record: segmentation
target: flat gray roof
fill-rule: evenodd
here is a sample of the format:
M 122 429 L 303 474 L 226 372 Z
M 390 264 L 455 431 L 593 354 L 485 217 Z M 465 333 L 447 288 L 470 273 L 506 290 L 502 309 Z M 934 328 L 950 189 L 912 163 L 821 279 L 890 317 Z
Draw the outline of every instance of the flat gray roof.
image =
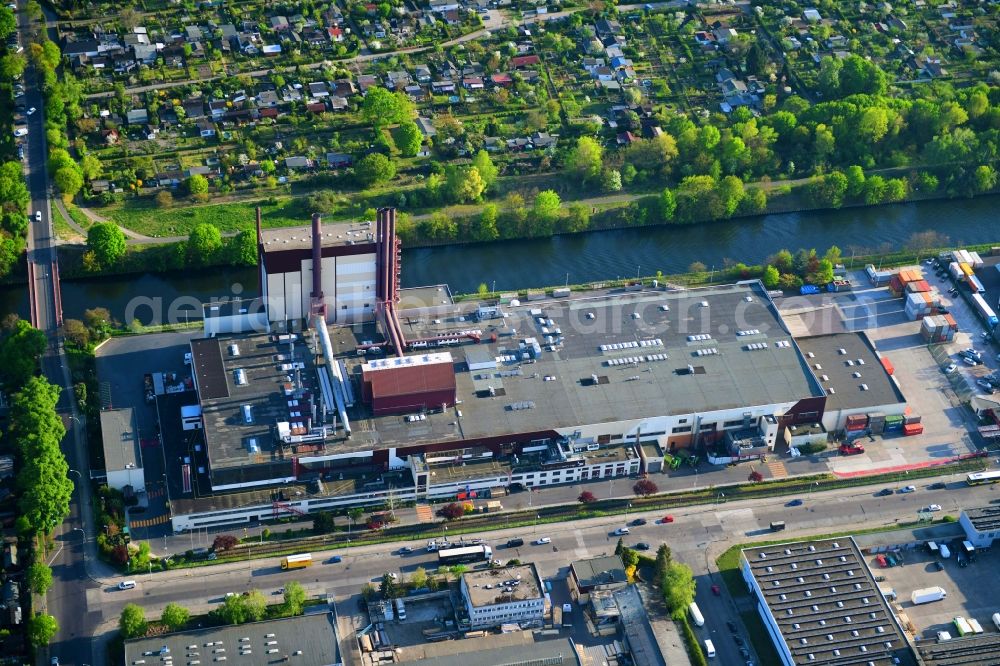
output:
M 315 613 L 302 616 L 231 626 L 217 627 L 181 632 L 125 642 L 125 666 L 145 657 L 147 662 L 158 662 L 164 646 L 182 664 L 196 659 L 205 664 L 216 663 L 221 656 L 246 666 L 272 666 L 276 662 L 285 661 L 301 666 L 329 666 L 340 662 L 340 658 L 334 616 L 330 613 Z
M 621 558 L 617 555 L 613 555 L 571 562 L 571 567 L 580 586 L 585 587 L 593 587 L 598 585 L 627 584 L 627 579 Z
M 216 470 L 274 461 L 280 457 L 280 448 L 276 444 L 276 423 L 284 421 L 305 422 L 310 413 L 309 401 L 300 396 L 308 392 L 318 404 L 321 400 L 313 355 L 299 337 L 291 344 L 277 341 L 277 336 L 264 334 L 225 338 L 193 339 L 194 367 L 198 375 L 199 396 L 202 408 L 206 442 L 212 469 Z M 243 405 L 250 405 L 252 423 L 245 423 Z M 237 384 L 236 372 L 242 370 L 246 380 L 244 384 Z M 260 451 L 251 454 L 249 443 L 252 437 Z M 301 370 L 288 369 L 290 364 L 303 363 Z M 203 377 L 209 381 L 210 390 L 203 389 Z M 298 407 L 289 407 L 289 400 L 298 400 Z M 237 347 L 238 354 L 233 354 L 232 345 Z M 300 417 L 290 416 L 296 410 Z
M 963 511 L 966 515 L 974 528 L 979 532 L 985 532 L 1000 531 L 1000 506 L 986 506 L 963 509 Z
M 954 637 L 950 640 L 938 643 L 930 641 L 923 641 L 917 644 L 918 653 L 926 666 L 964 666 L 976 664 L 1000 664 L 1000 634 L 990 632 L 981 634 L 968 635 L 964 637 Z
M 479 638 L 429 643 L 403 649 L 401 664 L 427 666 L 522 666 L 526 664 L 545 664 L 551 666 L 576 666 L 581 663 L 576 654 L 573 643 L 569 638 L 557 638 L 537 641 L 531 632 L 520 631 L 506 634 L 492 634 Z M 407 653 L 413 653 L 411 657 L 407 657 Z
M 479 331 L 482 347 L 501 361 L 496 369 L 469 372 L 463 363 L 456 364 L 457 396 L 463 401 L 460 418 L 450 410 L 411 424 L 397 415 L 372 418 L 373 430 L 355 435 L 351 443 L 371 447 L 467 440 L 663 415 L 682 414 L 792 402 L 824 394 L 766 294 L 756 285 L 726 285 L 681 291 L 626 292 L 503 307 L 507 317 L 477 322 L 471 316 L 478 304 L 473 302 L 456 306 L 450 316 L 401 313 L 400 322 L 408 341 L 450 332 Z M 542 347 L 541 355 L 530 364 L 522 359 L 520 345 L 523 338 L 535 338 Z M 563 337 L 563 344 L 553 352 L 546 348 L 546 335 Z M 354 376 L 361 361 L 351 350 L 345 361 Z M 530 311 L 539 308 L 544 325 Z M 457 359 L 463 357 L 461 347 L 454 352 Z M 689 336 L 711 336 L 693 341 Z M 699 350 L 717 350 L 700 356 Z
M 649 621 L 643 601 L 637 586 L 630 585 L 622 589 L 614 591 L 613 596 L 619 609 L 621 625 L 627 639 L 630 653 L 636 666 L 665 666 L 665 660 L 657 644 L 655 636 Z
M 106 470 L 110 472 L 142 467 L 139 437 L 133 407 L 100 411 L 100 418 L 105 465 Z
M 539 599 L 543 596 L 541 582 L 536 568 L 533 563 L 513 567 L 484 569 L 467 572 L 462 575 L 473 607 L 482 607 L 519 601 Z
M 810 366 L 827 393 L 827 410 L 853 409 L 902 403 L 906 401 L 895 381 L 887 374 L 875 349 L 865 332 L 851 332 L 798 338 L 797 342 Z M 864 391 L 862 385 L 868 387 Z
M 261 234 L 261 241 L 265 253 L 271 251 L 301 249 L 308 249 L 312 247 L 312 236 L 311 225 L 297 227 L 281 227 L 262 229 Z M 360 222 L 355 223 L 335 223 L 321 224 L 322 246 L 326 247 L 373 242 L 369 235 L 375 233 L 372 223 Z
M 855 542 L 849 537 L 836 538 L 748 548 L 742 551 L 763 595 L 761 602 L 767 605 L 777 624 L 795 664 L 821 666 L 916 664 L 913 655 Z

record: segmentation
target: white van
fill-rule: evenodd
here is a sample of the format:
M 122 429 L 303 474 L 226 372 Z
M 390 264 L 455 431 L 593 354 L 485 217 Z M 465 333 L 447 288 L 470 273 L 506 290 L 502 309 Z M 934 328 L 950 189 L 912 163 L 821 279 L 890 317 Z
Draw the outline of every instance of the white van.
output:
M 939 551 L 939 546 L 934 541 L 930 541 L 926 544 L 928 548 L 932 555 L 937 555 Z
M 939 545 L 939 552 L 942 558 L 946 559 L 950 558 L 951 553 L 947 545 L 943 543 Z
M 133 580 L 128 580 L 122 581 L 117 586 L 119 590 L 127 590 L 136 588 L 136 582 Z
M 705 647 L 706 654 L 708 658 L 713 658 L 717 655 L 713 643 L 711 639 L 705 639 L 704 643 Z
M 695 602 L 692 602 L 689 606 L 689 612 L 693 622 L 696 626 L 700 627 L 704 626 L 705 622 L 704 618 L 699 608 Z

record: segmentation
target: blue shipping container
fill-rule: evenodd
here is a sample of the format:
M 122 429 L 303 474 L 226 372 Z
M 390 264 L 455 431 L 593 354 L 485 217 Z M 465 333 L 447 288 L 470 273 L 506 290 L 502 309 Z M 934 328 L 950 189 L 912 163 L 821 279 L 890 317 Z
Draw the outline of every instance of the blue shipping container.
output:
M 817 294 L 821 292 L 820 288 L 814 285 L 803 285 L 800 289 L 800 293 L 803 295 L 813 294 Z

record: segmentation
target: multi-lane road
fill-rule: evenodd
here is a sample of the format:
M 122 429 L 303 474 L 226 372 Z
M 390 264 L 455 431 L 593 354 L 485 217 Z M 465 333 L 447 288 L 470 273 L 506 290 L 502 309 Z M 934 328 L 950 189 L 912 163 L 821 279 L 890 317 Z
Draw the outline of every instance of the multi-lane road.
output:
M 699 582 L 698 600 L 706 617 L 714 619 L 702 631 L 727 633 L 725 619 L 738 620 L 727 597 L 711 595 L 711 584 L 721 583 L 714 569 L 714 557 L 730 545 L 747 542 L 755 538 L 775 538 L 768 528 L 771 521 L 784 520 L 788 527 L 783 536 L 793 539 L 811 533 L 827 533 L 913 520 L 921 507 L 933 503 L 942 505 L 944 512 L 956 515 L 960 507 L 985 504 L 1000 495 L 994 486 L 968 487 L 960 477 L 952 477 L 946 490 L 928 490 L 929 482 L 919 483 L 917 493 L 875 497 L 876 488 L 854 488 L 802 496 L 802 506 L 788 507 L 789 497 L 693 507 L 673 512 L 674 523 L 656 524 L 657 513 L 631 514 L 630 519 L 645 517 L 649 523 L 632 529 L 625 543 L 647 542 L 654 551 L 662 543 L 669 543 L 675 557 L 691 566 Z M 355 596 L 366 582 L 375 582 L 387 571 L 411 572 L 418 567 L 437 568 L 436 555 L 425 552 L 423 542 L 411 542 L 416 552 L 403 556 L 395 554 L 402 544 L 387 544 L 349 549 L 339 564 L 328 563 L 330 554 L 315 553 L 316 565 L 299 571 L 281 571 L 278 558 L 229 563 L 212 567 L 133 576 L 138 584 L 135 590 L 120 591 L 115 588 L 120 578 L 109 578 L 86 593 L 87 611 L 100 615 L 110 628 L 126 603 L 139 603 L 154 617 L 167 603 L 178 602 L 199 613 L 215 607 L 229 593 L 256 588 L 277 601 L 277 591 L 291 580 L 299 580 L 312 594 L 332 594 L 340 601 Z M 497 548 L 495 557 L 535 562 L 544 578 L 563 578 L 571 561 L 613 552 L 618 538 L 611 533 L 624 523 L 624 517 L 585 520 L 516 530 L 501 530 L 481 535 L 491 544 L 502 544 L 513 535 L 525 538 L 526 545 L 516 549 Z M 738 663 L 738 652 L 732 640 L 716 641 L 723 663 Z M 551 537 L 551 545 L 533 546 L 530 541 L 541 536 Z

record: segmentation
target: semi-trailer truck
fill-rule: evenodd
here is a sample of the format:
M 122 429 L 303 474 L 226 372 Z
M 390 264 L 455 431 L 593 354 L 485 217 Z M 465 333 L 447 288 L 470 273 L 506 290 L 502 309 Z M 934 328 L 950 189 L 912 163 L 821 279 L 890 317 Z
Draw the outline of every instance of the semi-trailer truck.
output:
M 312 565 L 312 558 L 311 554 L 298 554 L 284 557 L 281 562 L 281 568 L 284 570 L 291 569 L 304 568 Z

